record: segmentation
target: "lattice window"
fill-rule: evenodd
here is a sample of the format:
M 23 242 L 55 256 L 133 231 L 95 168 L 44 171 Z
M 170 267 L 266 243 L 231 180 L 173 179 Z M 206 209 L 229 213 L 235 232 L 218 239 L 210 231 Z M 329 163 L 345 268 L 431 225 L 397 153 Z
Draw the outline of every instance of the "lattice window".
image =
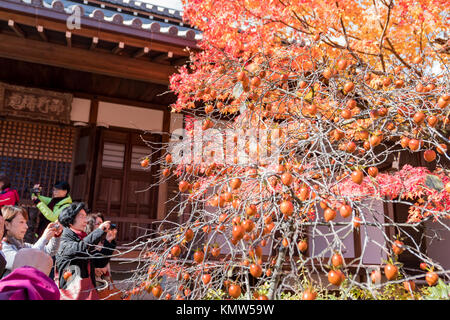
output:
M 104 146 L 102 161 L 102 167 L 106 168 L 119 169 L 123 169 L 124 164 L 125 150 L 125 146 L 124 144 L 120 144 L 114 143 L 106 142 L 105 141 Z
M 75 136 L 75 128 L 65 126 L 10 120 L 0 121 L 0 171 L 6 174 L 10 178 L 12 187 L 18 191 L 22 203 L 28 203 L 30 198 L 29 189 L 36 183 L 40 183 L 43 188 L 43 194 L 50 195 L 52 185 L 59 180 L 69 180 Z
M 147 147 L 142 147 L 133 145 L 132 149 L 131 170 L 141 171 L 146 169 L 141 166 L 141 161 L 148 156 L 151 156 L 151 149 Z

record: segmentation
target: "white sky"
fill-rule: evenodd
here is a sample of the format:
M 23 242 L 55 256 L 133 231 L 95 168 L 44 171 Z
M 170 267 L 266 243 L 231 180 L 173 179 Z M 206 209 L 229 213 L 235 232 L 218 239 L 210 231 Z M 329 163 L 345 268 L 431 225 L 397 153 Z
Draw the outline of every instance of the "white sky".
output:
M 182 4 L 181 0 L 139 0 L 140 2 L 154 4 L 152 5 L 157 5 L 163 7 L 169 8 L 170 9 L 174 9 L 182 11 Z

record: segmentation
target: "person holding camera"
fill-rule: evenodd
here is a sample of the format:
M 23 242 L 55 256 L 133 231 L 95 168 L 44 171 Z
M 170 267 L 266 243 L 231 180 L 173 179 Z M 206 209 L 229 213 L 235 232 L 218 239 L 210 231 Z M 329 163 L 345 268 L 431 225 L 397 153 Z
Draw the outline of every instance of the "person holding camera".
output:
M 99 242 L 104 240 L 110 228 L 110 221 L 106 221 L 100 224 L 98 228 L 93 231 L 88 235 L 85 231 L 87 223 L 87 216 L 84 202 L 74 202 L 63 209 L 59 216 L 59 221 L 64 228 L 61 238 L 61 244 L 58 252 L 56 256 L 56 267 L 58 274 L 60 293 L 61 291 L 61 299 L 72 300 L 97 300 L 99 297 L 96 289 L 95 272 L 95 260 L 101 258 L 95 255 L 95 251 L 98 247 Z
M 115 286 L 111 277 L 111 271 L 109 262 L 113 254 L 116 247 L 117 226 L 114 224 L 110 224 L 110 227 L 104 240 L 99 243 L 99 248 L 95 250 L 94 255 L 99 258 L 94 260 L 96 281 L 98 287 L 102 285 L 107 285 L 104 289 L 98 291 L 100 298 L 111 300 L 120 300 L 120 291 Z M 100 226 L 105 220 L 103 215 L 99 212 L 95 213 L 91 213 L 87 215 L 87 222 L 86 233 L 89 234 Z
M 40 195 L 41 188 L 39 184 L 34 185 L 32 192 L 32 199 L 41 213 L 39 216 L 37 228 L 36 232 L 39 237 L 50 222 L 54 222 L 58 220 L 58 217 L 62 210 L 64 208 L 71 204 L 72 200 L 69 194 L 70 190 L 70 185 L 64 181 L 60 181 L 54 184 L 52 192 L 52 198 L 47 197 Z
M 0 174 L 0 208 L 5 205 L 17 205 L 19 201 L 19 196 L 16 190 L 12 189 L 11 186 L 9 178 L 5 175 L 4 174 Z
M 104 257 L 101 259 L 95 259 L 96 273 L 97 277 L 107 273 L 109 261 L 117 245 L 115 240 L 117 235 L 117 228 L 115 224 L 110 224 L 110 227 L 108 231 L 104 240 L 99 243 L 99 247 L 95 251 L 99 257 Z M 98 213 L 91 213 L 87 215 L 87 225 L 85 231 L 88 235 L 89 234 L 100 226 L 104 221 L 104 217 L 101 213 L 97 212 Z
M 2 243 L 2 251 L 6 260 L 6 266 L 3 276 L 5 276 L 11 272 L 16 254 L 23 248 L 35 248 L 44 252 L 50 256 L 54 256 L 58 249 L 60 242 L 59 236 L 61 235 L 62 229 L 58 223 L 49 223 L 41 236 L 36 243 L 32 244 L 23 242 L 24 237 L 28 228 L 27 222 L 28 218 L 28 214 L 25 208 L 16 206 L 3 206 L 1 210 L 5 226 L 5 237 Z

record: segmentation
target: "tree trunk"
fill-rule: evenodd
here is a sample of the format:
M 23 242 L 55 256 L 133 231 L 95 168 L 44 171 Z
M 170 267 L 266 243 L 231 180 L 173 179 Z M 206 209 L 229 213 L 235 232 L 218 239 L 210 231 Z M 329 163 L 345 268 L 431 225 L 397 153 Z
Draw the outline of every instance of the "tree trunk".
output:
M 281 245 L 278 254 L 276 264 L 275 264 L 272 278 L 270 281 L 270 285 L 268 295 L 268 299 L 273 300 L 275 297 L 275 293 L 278 288 L 279 282 L 283 272 L 282 269 L 284 260 L 289 247 L 285 247 Z M 292 226 L 293 220 L 289 218 L 289 222 L 286 223 L 285 228 L 289 230 L 287 236 L 288 241 L 289 239 L 289 244 L 291 243 L 291 239 L 293 234 Z

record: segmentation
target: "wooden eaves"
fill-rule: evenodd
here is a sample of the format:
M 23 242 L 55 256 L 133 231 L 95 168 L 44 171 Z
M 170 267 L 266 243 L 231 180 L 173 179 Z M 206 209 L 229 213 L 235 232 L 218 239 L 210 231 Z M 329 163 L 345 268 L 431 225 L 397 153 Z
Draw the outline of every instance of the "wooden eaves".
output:
M 189 37 L 176 36 L 159 32 L 159 26 L 150 30 L 103 21 L 96 20 L 91 17 L 81 16 L 81 29 L 68 30 L 66 22 L 68 14 L 63 11 L 57 11 L 44 7 L 18 2 L 0 1 L 0 20 L 6 21 L 16 35 L 11 35 L 3 32 L 0 36 L 0 57 L 55 66 L 72 69 L 161 84 L 168 85 L 170 75 L 176 72 L 176 64 L 188 60 L 188 52 L 184 49 L 188 47 L 198 51 L 197 42 L 190 33 Z M 58 32 L 65 35 L 66 45 L 51 43 L 47 34 L 48 30 Z M 87 50 L 75 47 L 73 35 L 91 39 L 91 46 Z M 117 44 L 110 54 L 96 50 L 99 40 Z M 29 39 L 21 29 L 19 25 L 33 27 L 39 40 Z M 128 56 L 121 55 L 124 47 L 135 48 L 135 52 Z M 158 58 L 153 62 L 150 53 Z M 172 66 L 169 61 L 172 57 L 174 62 Z

